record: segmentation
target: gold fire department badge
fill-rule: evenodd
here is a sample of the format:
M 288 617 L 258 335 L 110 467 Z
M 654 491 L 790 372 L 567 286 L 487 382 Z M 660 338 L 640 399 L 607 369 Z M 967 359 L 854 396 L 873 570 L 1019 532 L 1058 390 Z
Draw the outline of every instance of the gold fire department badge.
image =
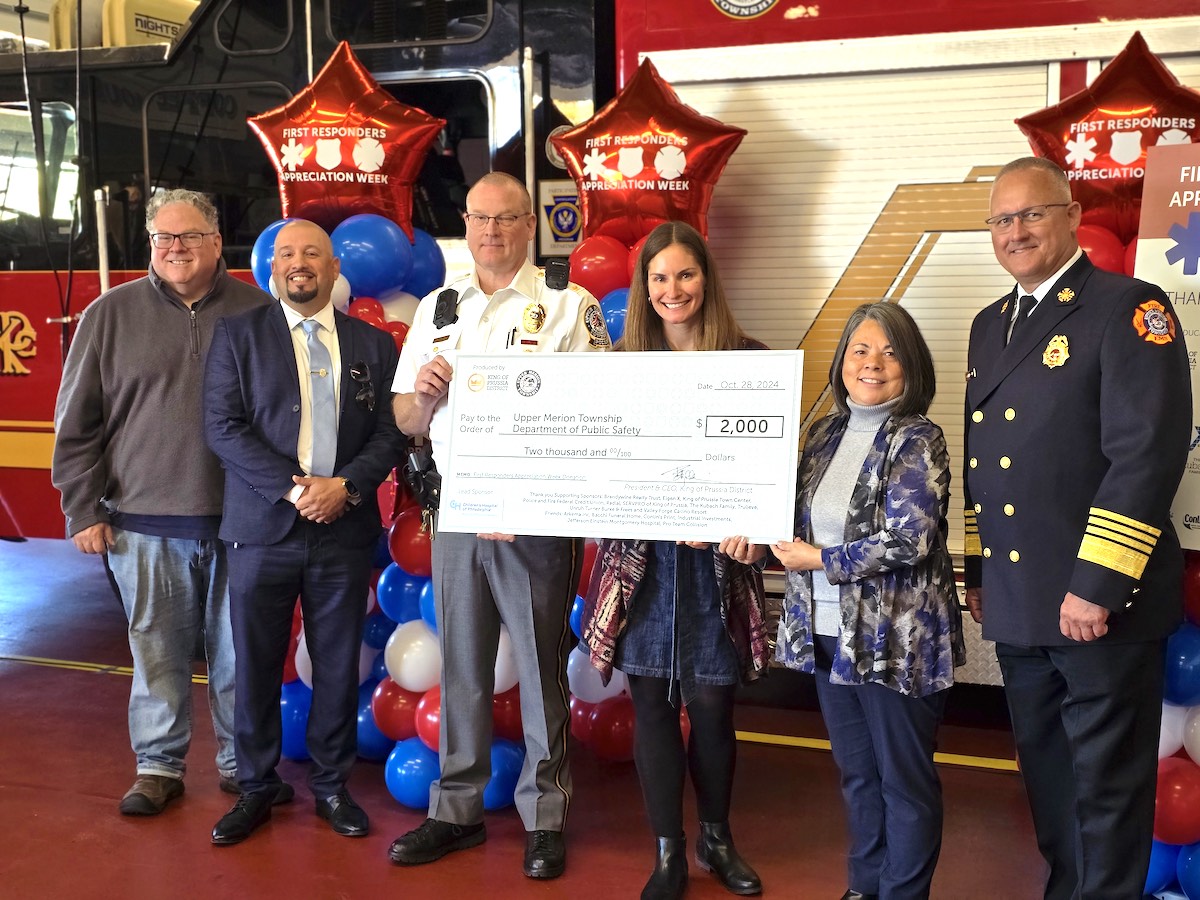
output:
M 1055 335 L 1049 342 L 1044 351 L 1042 360 L 1044 365 L 1049 368 L 1061 367 L 1069 358 L 1069 349 L 1067 335 Z
M 537 334 L 542 328 L 546 320 L 547 313 L 545 308 L 541 303 L 533 302 L 526 306 L 523 312 L 522 323 L 525 332 L 531 334 Z

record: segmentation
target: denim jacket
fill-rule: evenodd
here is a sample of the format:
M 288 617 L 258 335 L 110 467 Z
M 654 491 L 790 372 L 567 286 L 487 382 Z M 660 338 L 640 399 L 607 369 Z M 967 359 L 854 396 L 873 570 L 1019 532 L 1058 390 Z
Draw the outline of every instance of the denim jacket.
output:
M 841 620 L 830 683 L 851 685 L 875 682 L 908 695 L 924 696 L 951 686 L 954 667 L 965 662 L 961 618 L 952 563 L 946 544 L 950 475 L 947 448 L 941 429 L 923 416 L 891 417 L 881 427 L 867 455 L 847 513 L 844 544 L 822 549 L 825 576 L 840 586 Z M 791 669 L 814 671 L 812 572 L 788 571 L 786 595 L 776 646 L 776 660 Z M 848 416 L 836 413 L 819 421 L 810 430 L 799 468 L 796 534 L 811 543 L 811 500 L 845 432 Z

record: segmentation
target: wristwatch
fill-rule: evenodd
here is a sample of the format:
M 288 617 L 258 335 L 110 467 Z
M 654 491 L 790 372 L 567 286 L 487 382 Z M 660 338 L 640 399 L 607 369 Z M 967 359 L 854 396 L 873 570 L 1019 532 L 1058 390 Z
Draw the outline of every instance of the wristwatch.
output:
M 347 478 L 341 477 L 340 479 L 350 499 L 353 500 L 358 498 L 360 494 L 354 483 Z

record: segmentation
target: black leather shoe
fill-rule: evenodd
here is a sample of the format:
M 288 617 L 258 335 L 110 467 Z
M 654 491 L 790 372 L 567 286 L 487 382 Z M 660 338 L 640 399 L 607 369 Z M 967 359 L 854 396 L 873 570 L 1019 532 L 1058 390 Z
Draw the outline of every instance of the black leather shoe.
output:
M 840 900 L 878 900 L 878 894 L 867 894 L 856 891 L 852 889 L 848 889 Z
M 293 786 L 285 782 L 280 782 L 274 787 L 275 793 L 272 805 L 280 805 L 289 803 L 294 799 L 295 793 Z M 219 789 L 223 792 L 235 795 L 240 795 L 242 791 L 235 776 L 221 776 L 219 780 Z
M 341 835 L 355 837 L 367 836 L 369 829 L 369 819 L 364 810 L 354 802 L 347 791 L 343 790 L 335 794 L 316 800 L 316 812 L 318 816 L 330 822 L 333 831 Z
M 678 900 L 683 896 L 688 880 L 685 837 L 671 838 L 657 837 L 655 868 L 641 893 L 641 900 Z
M 761 893 L 762 887 L 759 876 L 744 860 L 734 847 L 728 823 L 710 823 L 700 822 L 700 836 L 696 844 L 695 859 L 700 868 L 713 873 L 731 893 L 738 895 L 752 895 Z
M 536 830 L 527 833 L 524 861 L 524 874 L 532 878 L 549 879 L 559 877 L 565 871 L 565 842 L 561 831 Z
M 452 852 L 476 846 L 486 841 L 486 829 L 484 823 L 469 825 L 460 825 L 427 818 L 421 825 L 392 842 L 389 851 L 389 859 L 397 865 L 417 865 L 435 861 Z
M 228 813 L 219 820 L 212 832 L 212 843 L 216 845 L 230 845 L 242 842 L 257 828 L 270 819 L 273 794 L 267 791 L 257 791 L 250 793 L 242 794 Z

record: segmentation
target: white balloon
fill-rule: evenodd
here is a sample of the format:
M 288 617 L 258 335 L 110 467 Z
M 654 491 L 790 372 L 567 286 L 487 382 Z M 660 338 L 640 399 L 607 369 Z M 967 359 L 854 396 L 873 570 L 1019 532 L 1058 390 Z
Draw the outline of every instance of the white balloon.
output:
M 1185 724 L 1188 718 L 1189 708 L 1164 702 L 1162 710 L 1158 758 L 1163 759 L 1173 755 L 1184 746 L 1185 738 Z
M 331 296 L 333 304 L 337 310 L 345 313 L 349 306 L 351 295 L 350 283 L 340 272 L 332 288 Z
M 313 673 L 311 657 L 307 645 L 305 631 L 301 628 L 298 639 L 298 643 L 295 655 L 295 667 L 299 678 L 311 690 L 313 681 L 312 677 Z
M 1186 714 L 1182 731 L 1182 744 L 1189 756 L 1194 762 L 1200 759 L 1200 705 L 1190 707 L 1180 707 Z M 1164 707 L 1164 723 L 1165 721 L 1165 705 Z
M 422 693 L 439 684 L 442 660 L 437 636 L 423 620 L 418 619 L 399 625 L 389 638 L 385 647 L 385 664 L 390 676 L 401 687 L 411 692 Z
M 584 651 L 577 647 L 570 652 L 567 665 L 568 680 L 571 693 L 587 703 L 597 703 L 620 694 L 626 683 L 624 675 L 616 670 L 606 687 L 603 683 L 600 674 L 592 665 L 588 656 Z
M 516 685 L 519 679 L 510 635 L 506 626 L 502 624 L 500 630 L 494 674 L 495 678 L 494 694 L 500 694 L 505 693 Z
M 401 290 L 388 293 L 378 299 L 384 310 L 385 321 L 400 321 L 411 326 L 420 298 Z

